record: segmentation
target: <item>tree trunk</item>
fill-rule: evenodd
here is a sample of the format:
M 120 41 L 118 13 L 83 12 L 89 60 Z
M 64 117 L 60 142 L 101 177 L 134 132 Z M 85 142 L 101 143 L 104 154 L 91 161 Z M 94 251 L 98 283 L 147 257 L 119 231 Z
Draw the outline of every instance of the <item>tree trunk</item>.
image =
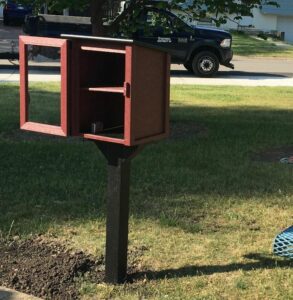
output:
M 103 25 L 103 20 L 104 14 L 103 7 L 107 0 L 91 0 L 91 14 L 92 30 L 92 34 L 95 36 L 106 36 L 106 30 L 104 26 Z

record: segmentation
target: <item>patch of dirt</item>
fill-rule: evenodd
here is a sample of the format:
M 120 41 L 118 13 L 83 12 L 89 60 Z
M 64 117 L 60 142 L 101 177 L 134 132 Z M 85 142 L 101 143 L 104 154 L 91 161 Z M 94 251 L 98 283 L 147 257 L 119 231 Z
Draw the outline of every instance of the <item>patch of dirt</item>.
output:
M 103 263 L 102 259 L 96 261 L 94 258 L 81 252 L 69 252 L 65 247 L 38 237 L 39 238 L 22 241 L 16 240 L 0 244 L 0 254 L 1 258 L 0 267 L 0 285 L 15 289 L 39 297 L 49 299 L 78 299 L 78 293 L 75 282 L 78 277 L 83 275 L 88 272 L 95 274 L 96 282 L 102 282 L 104 276 L 103 272 L 99 272 L 99 266 Z
M 78 287 L 77 282 L 82 277 L 93 283 L 99 283 L 103 282 L 105 273 L 104 257 L 96 258 L 81 252 L 67 250 L 64 246 L 43 237 L 36 237 L 23 241 L 16 238 L 10 241 L 0 242 L 0 285 L 33 295 L 41 298 L 58 300 L 75 299 L 79 299 Z M 129 263 L 130 267 L 127 273 L 136 273 L 140 268 L 139 259 L 146 248 L 133 248 L 129 253 Z
M 283 146 L 283 147 L 268 149 L 258 153 L 252 153 L 251 156 L 252 160 L 256 161 L 269 162 L 280 162 L 281 159 L 284 158 L 293 156 L 293 146 Z
M 170 125 L 170 138 L 173 139 L 182 139 L 189 138 L 193 136 L 206 137 L 208 136 L 208 128 L 200 124 L 189 122 L 171 122 Z

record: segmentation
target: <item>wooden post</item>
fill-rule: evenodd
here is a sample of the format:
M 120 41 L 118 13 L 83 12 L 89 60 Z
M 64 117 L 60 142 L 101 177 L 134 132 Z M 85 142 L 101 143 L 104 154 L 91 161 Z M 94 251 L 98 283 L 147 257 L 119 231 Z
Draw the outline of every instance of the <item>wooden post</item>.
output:
M 97 142 L 97 145 L 107 160 L 108 164 L 107 200 L 107 211 L 106 234 L 106 260 L 105 281 L 108 283 L 117 284 L 122 283 L 126 280 L 127 274 L 127 259 L 128 237 L 129 204 L 130 174 L 131 159 L 138 154 L 140 148 L 139 146 L 129 147 L 122 145 L 110 143 Z

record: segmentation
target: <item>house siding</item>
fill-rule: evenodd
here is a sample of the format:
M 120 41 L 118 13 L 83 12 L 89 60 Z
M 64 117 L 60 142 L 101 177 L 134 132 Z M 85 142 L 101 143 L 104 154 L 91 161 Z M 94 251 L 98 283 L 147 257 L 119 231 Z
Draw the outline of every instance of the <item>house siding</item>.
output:
M 292 42 L 293 42 L 293 17 L 285 17 L 279 16 L 278 19 L 277 26 L 277 30 L 281 32 L 285 32 L 285 41 Z
M 273 15 L 263 15 L 259 9 L 254 9 L 253 13 L 254 15 L 253 22 L 253 26 L 254 24 L 255 28 L 265 31 L 277 30 L 277 16 Z
M 239 23 L 240 26 L 252 26 L 256 29 L 257 29 L 265 31 L 277 30 L 277 16 L 273 15 L 265 15 L 261 13 L 259 9 L 255 8 L 253 12 L 254 17 L 243 17 L 241 21 Z M 228 22 L 222 26 L 224 27 L 222 28 L 229 29 L 237 29 L 238 25 L 237 24 L 233 22 L 228 20 Z M 232 19 L 236 16 L 231 15 L 231 19 Z
M 290 0 L 290 6 L 282 6 L 279 8 L 271 8 L 264 13 L 264 9 L 261 10 L 256 7 L 253 11 L 254 18 L 248 17 L 244 17 L 239 23 L 240 26 L 247 26 L 251 25 L 255 29 L 264 31 L 265 32 L 274 31 L 285 32 L 285 41 L 289 42 L 293 42 L 293 10 L 291 11 L 290 7 L 293 6 L 293 0 Z M 237 29 L 237 24 L 229 20 L 225 25 L 222 26 L 223 29 Z M 283 13 L 286 8 L 288 9 L 288 16 Z M 272 13 L 277 11 L 282 8 L 281 13 Z M 288 4 L 287 2 L 282 4 L 280 0 L 280 5 Z M 232 20 L 235 16 L 231 15 L 230 17 Z

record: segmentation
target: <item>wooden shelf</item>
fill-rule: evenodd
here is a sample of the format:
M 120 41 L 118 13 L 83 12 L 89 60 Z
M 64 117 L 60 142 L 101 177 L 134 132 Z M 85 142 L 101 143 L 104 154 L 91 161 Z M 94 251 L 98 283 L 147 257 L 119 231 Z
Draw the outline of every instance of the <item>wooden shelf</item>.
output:
M 81 89 L 85 91 L 96 92 L 104 92 L 115 93 L 119 93 L 124 94 L 124 87 L 89 87 L 85 88 L 83 88 Z
M 108 142 L 112 142 L 120 144 L 124 144 L 125 141 L 124 138 L 123 134 L 110 134 L 106 135 L 100 134 L 102 135 L 97 134 L 85 133 L 81 135 L 87 139 L 103 141 Z
M 100 52 L 111 53 L 122 54 L 126 54 L 126 51 L 121 49 L 109 48 L 98 47 L 86 46 L 81 46 L 81 50 L 86 51 L 91 51 Z

